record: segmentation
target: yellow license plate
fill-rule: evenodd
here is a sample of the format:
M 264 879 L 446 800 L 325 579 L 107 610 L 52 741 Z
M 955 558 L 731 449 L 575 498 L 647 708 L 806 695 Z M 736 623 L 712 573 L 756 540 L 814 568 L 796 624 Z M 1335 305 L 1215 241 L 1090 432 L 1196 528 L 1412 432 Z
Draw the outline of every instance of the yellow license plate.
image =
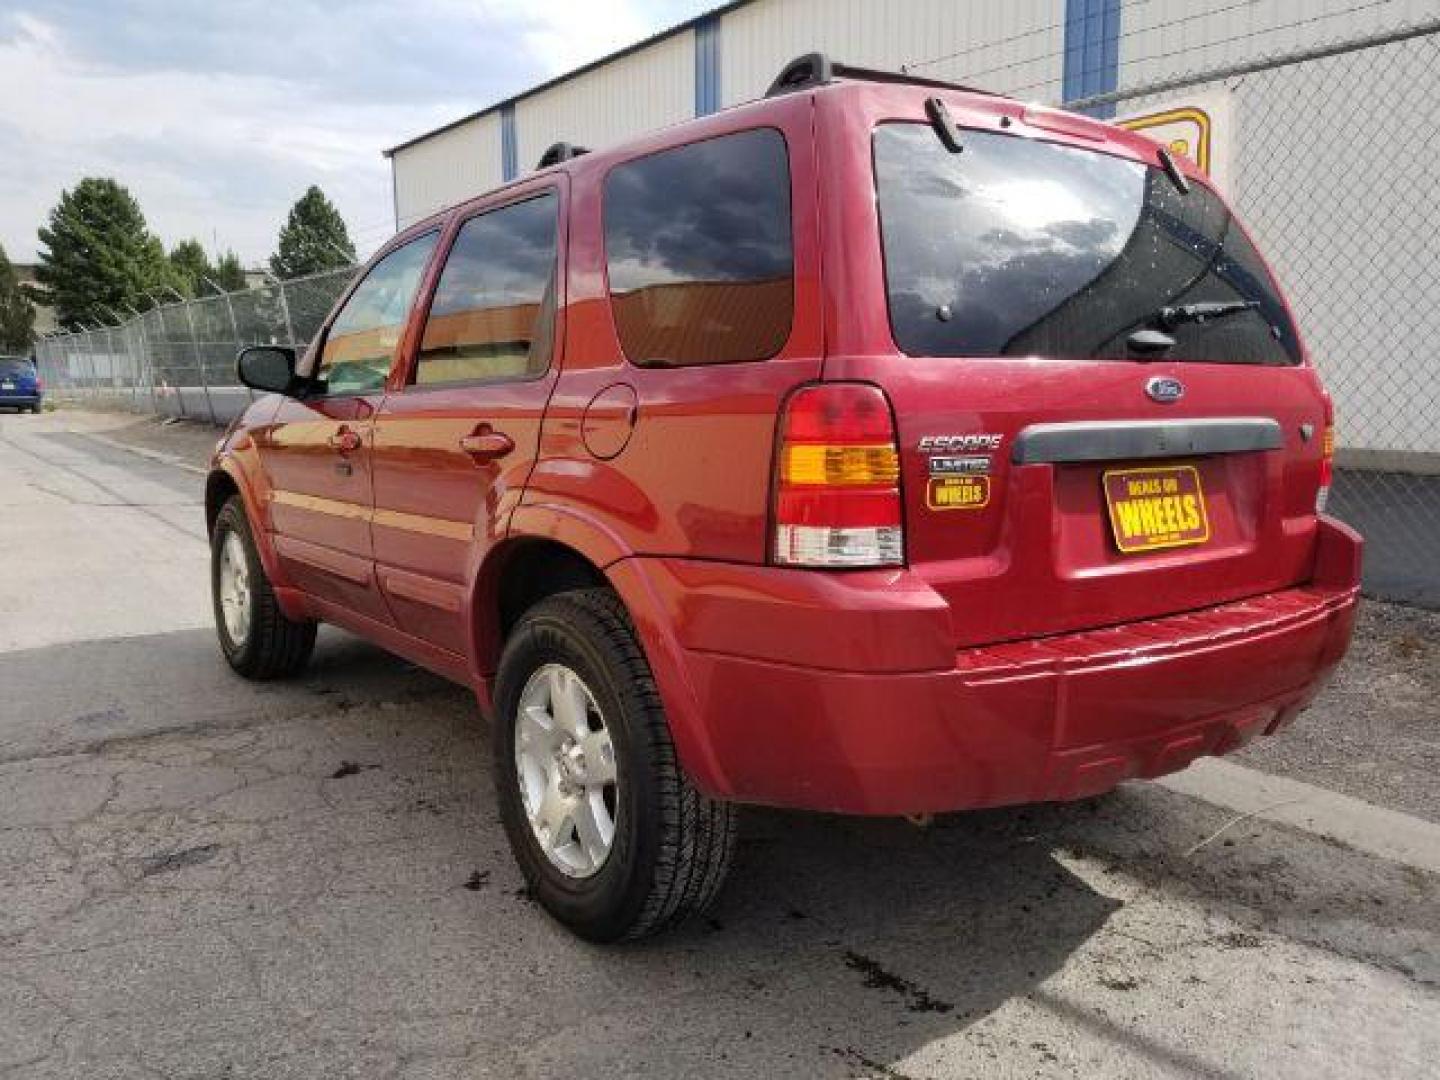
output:
M 1129 554 L 1204 543 L 1211 534 L 1200 477 L 1195 466 L 1178 465 L 1107 471 L 1103 474 L 1103 484 L 1112 530 L 1119 552 Z

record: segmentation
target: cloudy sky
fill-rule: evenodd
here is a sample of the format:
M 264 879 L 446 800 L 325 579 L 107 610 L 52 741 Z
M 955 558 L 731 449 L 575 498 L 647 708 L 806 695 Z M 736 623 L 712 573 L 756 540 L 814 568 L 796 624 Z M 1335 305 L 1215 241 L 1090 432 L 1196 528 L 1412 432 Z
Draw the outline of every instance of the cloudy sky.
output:
M 360 250 L 368 253 L 393 227 L 388 165 L 381 150 L 710 8 L 713 0 L 78 0 L 0 0 L 0 240 L 13 262 L 34 261 L 37 228 L 62 191 L 86 175 L 113 175 L 139 199 L 152 228 L 169 246 L 186 237 L 237 251 L 247 264 L 268 257 L 287 208 L 310 183 L 318 183 L 338 205 Z

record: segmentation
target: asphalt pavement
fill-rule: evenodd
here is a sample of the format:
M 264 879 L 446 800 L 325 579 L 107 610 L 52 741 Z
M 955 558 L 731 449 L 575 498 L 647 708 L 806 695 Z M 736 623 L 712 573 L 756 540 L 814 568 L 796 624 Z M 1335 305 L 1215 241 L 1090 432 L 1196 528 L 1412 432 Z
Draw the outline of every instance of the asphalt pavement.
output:
M 324 630 L 312 669 L 291 683 L 256 686 L 232 676 L 214 649 L 196 455 L 164 430 L 137 440 L 126 417 L 64 413 L 0 417 L 0 1078 L 657 1077 L 1333 1077 L 1433 1075 L 1440 1047 L 1440 829 L 1420 811 L 1434 804 L 1434 773 L 1403 772 L 1401 760 L 1434 751 L 1437 705 L 1428 697 L 1434 623 L 1369 612 L 1361 672 L 1316 704 L 1314 730 L 1336 732 L 1370 707 L 1369 737 L 1401 745 L 1368 751 L 1383 784 L 1319 752 L 1273 763 L 1258 755 L 1084 803 L 954 815 L 930 826 L 759 811 L 745 814 L 736 871 L 711 919 L 637 948 L 598 948 L 574 941 L 528 899 L 496 818 L 484 723 L 467 693 L 347 635 Z M 1402 723 L 1386 724 L 1374 687 L 1407 704 Z

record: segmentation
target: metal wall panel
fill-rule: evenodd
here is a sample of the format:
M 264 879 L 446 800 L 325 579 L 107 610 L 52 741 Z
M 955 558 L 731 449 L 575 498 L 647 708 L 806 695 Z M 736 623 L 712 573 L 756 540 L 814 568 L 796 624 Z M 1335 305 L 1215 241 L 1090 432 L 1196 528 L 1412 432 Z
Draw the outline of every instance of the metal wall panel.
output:
M 520 173 L 533 170 L 544 150 L 559 140 L 596 148 L 608 146 L 628 137 L 693 117 L 695 102 L 695 38 L 692 31 L 686 31 L 559 84 L 539 94 L 521 99 L 515 104 Z
M 1142 3 L 1126 0 L 1122 6 L 1119 47 L 1119 87 L 1124 90 L 1160 79 L 1260 59 L 1376 33 L 1437 17 L 1437 0 L 1203 0 L 1146 0 Z
M 391 160 L 398 227 L 402 229 L 434 212 L 480 193 L 501 183 L 501 132 L 498 114 L 491 113 L 471 120 L 395 152 Z
M 727 106 L 761 96 L 783 64 L 799 55 L 818 50 L 855 65 L 893 69 L 906 66 L 923 75 L 962 82 L 1034 99 L 1053 100 L 1059 95 L 1064 46 L 1065 0 L 1013 0 L 1007 3 L 958 3 L 953 0 L 761 0 L 726 14 L 721 21 L 722 99 Z

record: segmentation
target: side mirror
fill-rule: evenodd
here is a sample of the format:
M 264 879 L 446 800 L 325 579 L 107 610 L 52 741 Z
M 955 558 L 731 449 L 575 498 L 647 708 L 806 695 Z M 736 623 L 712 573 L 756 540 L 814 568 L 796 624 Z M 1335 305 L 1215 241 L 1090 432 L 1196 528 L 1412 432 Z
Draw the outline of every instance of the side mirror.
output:
M 258 345 L 245 348 L 237 356 L 236 369 L 239 380 L 243 385 L 259 391 L 293 395 L 294 390 L 296 357 L 293 349 L 281 346 Z

